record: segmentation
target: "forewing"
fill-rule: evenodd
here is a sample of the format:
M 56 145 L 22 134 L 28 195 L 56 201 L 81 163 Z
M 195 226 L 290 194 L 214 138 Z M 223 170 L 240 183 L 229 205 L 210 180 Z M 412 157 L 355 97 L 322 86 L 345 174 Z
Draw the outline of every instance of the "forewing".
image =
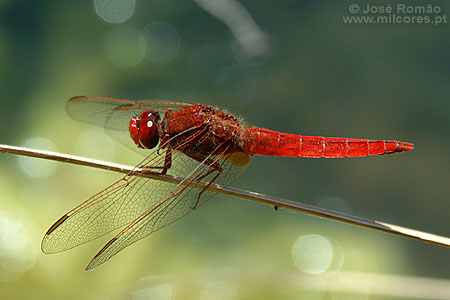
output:
M 136 147 L 129 135 L 129 124 L 132 117 L 139 116 L 144 110 L 153 109 L 160 113 L 162 119 L 167 110 L 176 111 L 193 105 L 191 104 L 182 102 L 163 100 L 130 100 L 104 97 L 78 96 L 70 99 L 66 104 L 66 111 L 69 116 L 76 120 L 94 124 L 105 128 L 107 133 L 124 145 L 141 154 L 145 155 L 145 152 Z

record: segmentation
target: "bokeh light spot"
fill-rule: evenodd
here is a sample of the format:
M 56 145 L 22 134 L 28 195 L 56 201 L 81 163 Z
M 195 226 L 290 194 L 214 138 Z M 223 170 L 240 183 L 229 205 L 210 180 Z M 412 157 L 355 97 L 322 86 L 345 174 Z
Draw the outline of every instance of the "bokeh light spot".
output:
M 316 234 L 300 236 L 295 242 L 292 249 L 292 255 L 295 266 L 302 272 L 313 274 L 319 274 L 328 270 L 332 263 L 334 256 L 334 251 L 331 242 L 324 236 Z
M 177 30 L 171 25 L 167 23 L 163 22 L 155 22 L 147 25 L 144 30 L 142 34 L 142 41 L 141 45 L 145 50 L 145 56 L 147 60 L 153 63 L 167 63 L 175 59 L 179 53 L 180 47 L 180 37 Z
M 109 23 L 122 23 L 129 19 L 134 13 L 135 9 L 135 0 L 94 0 L 94 4 L 96 13 L 104 20 Z
M 27 174 L 32 177 L 41 178 L 47 177 L 51 175 L 54 171 L 56 166 L 55 162 L 52 161 L 29 157 L 19 156 L 18 159 L 20 168 Z M 47 139 L 43 138 L 33 138 L 26 141 L 22 146 L 27 148 L 31 148 L 40 150 L 57 151 L 55 144 L 51 141 Z
M 112 29 L 106 37 L 105 42 L 105 54 L 108 60 L 120 67 L 129 68 L 137 66 L 143 59 L 145 50 L 140 43 L 140 32 L 132 27 L 126 26 L 122 26 L 117 28 Z
M 20 275 L 30 269 L 34 265 L 36 257 L 36 248 L 30 243 L 30 234 L 27 229 L 23 221 L 23 213 L 14 214 L 10 211 L 0 211 L 0 281 L 10 281 L 18 279 Z

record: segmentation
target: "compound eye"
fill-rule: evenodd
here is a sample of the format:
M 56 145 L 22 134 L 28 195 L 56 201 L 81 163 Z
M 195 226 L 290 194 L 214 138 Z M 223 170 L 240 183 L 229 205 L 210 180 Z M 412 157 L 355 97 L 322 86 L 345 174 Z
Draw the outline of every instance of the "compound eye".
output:
M 139 125 L 138 133 L 139 143 L 142 148 L 151 149 L 157 146 L 159 142 L 159 133 L 156 120 L 153 118 L 156 116 L 151 116 L 144 119 L 141 119 Z

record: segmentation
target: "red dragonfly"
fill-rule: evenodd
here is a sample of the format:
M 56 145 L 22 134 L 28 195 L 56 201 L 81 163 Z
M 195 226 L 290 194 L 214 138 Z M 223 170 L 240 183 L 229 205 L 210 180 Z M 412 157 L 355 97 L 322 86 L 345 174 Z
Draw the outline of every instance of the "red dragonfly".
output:
M 110 134 L 117 137 L 126 143 L 133 141 L 135 149 L 147 150 L 145 159 L 139 163 L 132 172 L 90 198 L 64 215 L 50 227 L 43 239 L 41 248 L 44 253 L 60 252 L 90 241 L 119 228 L 124 228 L 100 250 L 89 263 L 86 269 L 92 269 L 105 262 L 126 247 L 184 216 L 206 202 L 214 193 L 208 191 L 207 186 L 213 183 L 228 184 L 244 171 L 248 164 L 252 155 L 262 155 L 317 158 L 341 158 L 388 154 L 412 150 L 414 144 L 390 140 L 379 140 L 319 137 L 296 135 L 255 127 L 244 127 L 241 120 L 224 111 L 211 106 L 159 100 L 129 100 L 99 97 L 91 97 L 82 96 L 70 99 L 65 107 L 72 118 L 105 127 Z M 147 172 L 176 175 L 185 179 L 178 184 L 156 182 L 141 175 Z M 202 189 L 194 188 L 192 182 L 204 181 L 208 185 Z

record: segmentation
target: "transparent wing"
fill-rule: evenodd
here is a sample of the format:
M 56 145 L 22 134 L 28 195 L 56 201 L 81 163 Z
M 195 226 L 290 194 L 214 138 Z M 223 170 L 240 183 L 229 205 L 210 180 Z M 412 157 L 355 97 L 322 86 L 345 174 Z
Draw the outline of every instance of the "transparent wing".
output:
M 169 109 L 176 111 L 193 105 L 192 104 L 181 102 L 162 100 L 130 100 L 104 97 L 78 96 L 70 99 L 66 104 L 66 111 L 69 116 L 76 120 L 85 122 L 99 126 L 104 127 L 108 134 L 126 146 L 141 154 L 146 153 L 136 147 L 129 136 L 129 123 L 132 117 L 139 116 L 144 110 L 153 109 L 159 112 L 162 118 Z
M 133 237 L 133 232 L 140 232 L 126 243 L 121 243 L 122 247 L 106 247 L 94 258 L 95 262 L 90 264 L 91 268 L 107 260 L 128 245 L 161 228 L 173 222 L 191 211 L 193 207 L 198 207 L 215 193 L 205 192 L 198 202 L 198 190 L 187 184 L 196 178 L 208 182 L 214 177 L 216 172 L 208 173 L 211 167 L 190 158 L 181 152 L 187 143 L 183 143 L 171 152 L 172 158 L 172 167 L 168 170 L 168 174 L 189 178 L 177 185 L 170 183 L 156 181 L 143 177 L 141 173 L 132 172 L 120 180 L 70 211 L 57 221 L 48 231 L 44 237 L 41 245 L 43 253 L 53 253 L 66 250 L 87 242 L 126 225 L 131 228 L 130 233 Z M 230 154 L 226 156 L 211 154 L 219 162 L 223 171 L 215 183 L 227 184 L 237 177 L 245 168 L 249 161 L 247 154 L 241 153 Z M 165 156 L 154 151 L 139 164 L 136 169 L 144 167 L 151 170 L 152 167 L 163 165 Z M 190 139 L 197 139 L 202 132 L 190 135 Z M 137 230 L 144 223 L 149 225 Z M 129 226 L 134 223 L 138 225 Z

